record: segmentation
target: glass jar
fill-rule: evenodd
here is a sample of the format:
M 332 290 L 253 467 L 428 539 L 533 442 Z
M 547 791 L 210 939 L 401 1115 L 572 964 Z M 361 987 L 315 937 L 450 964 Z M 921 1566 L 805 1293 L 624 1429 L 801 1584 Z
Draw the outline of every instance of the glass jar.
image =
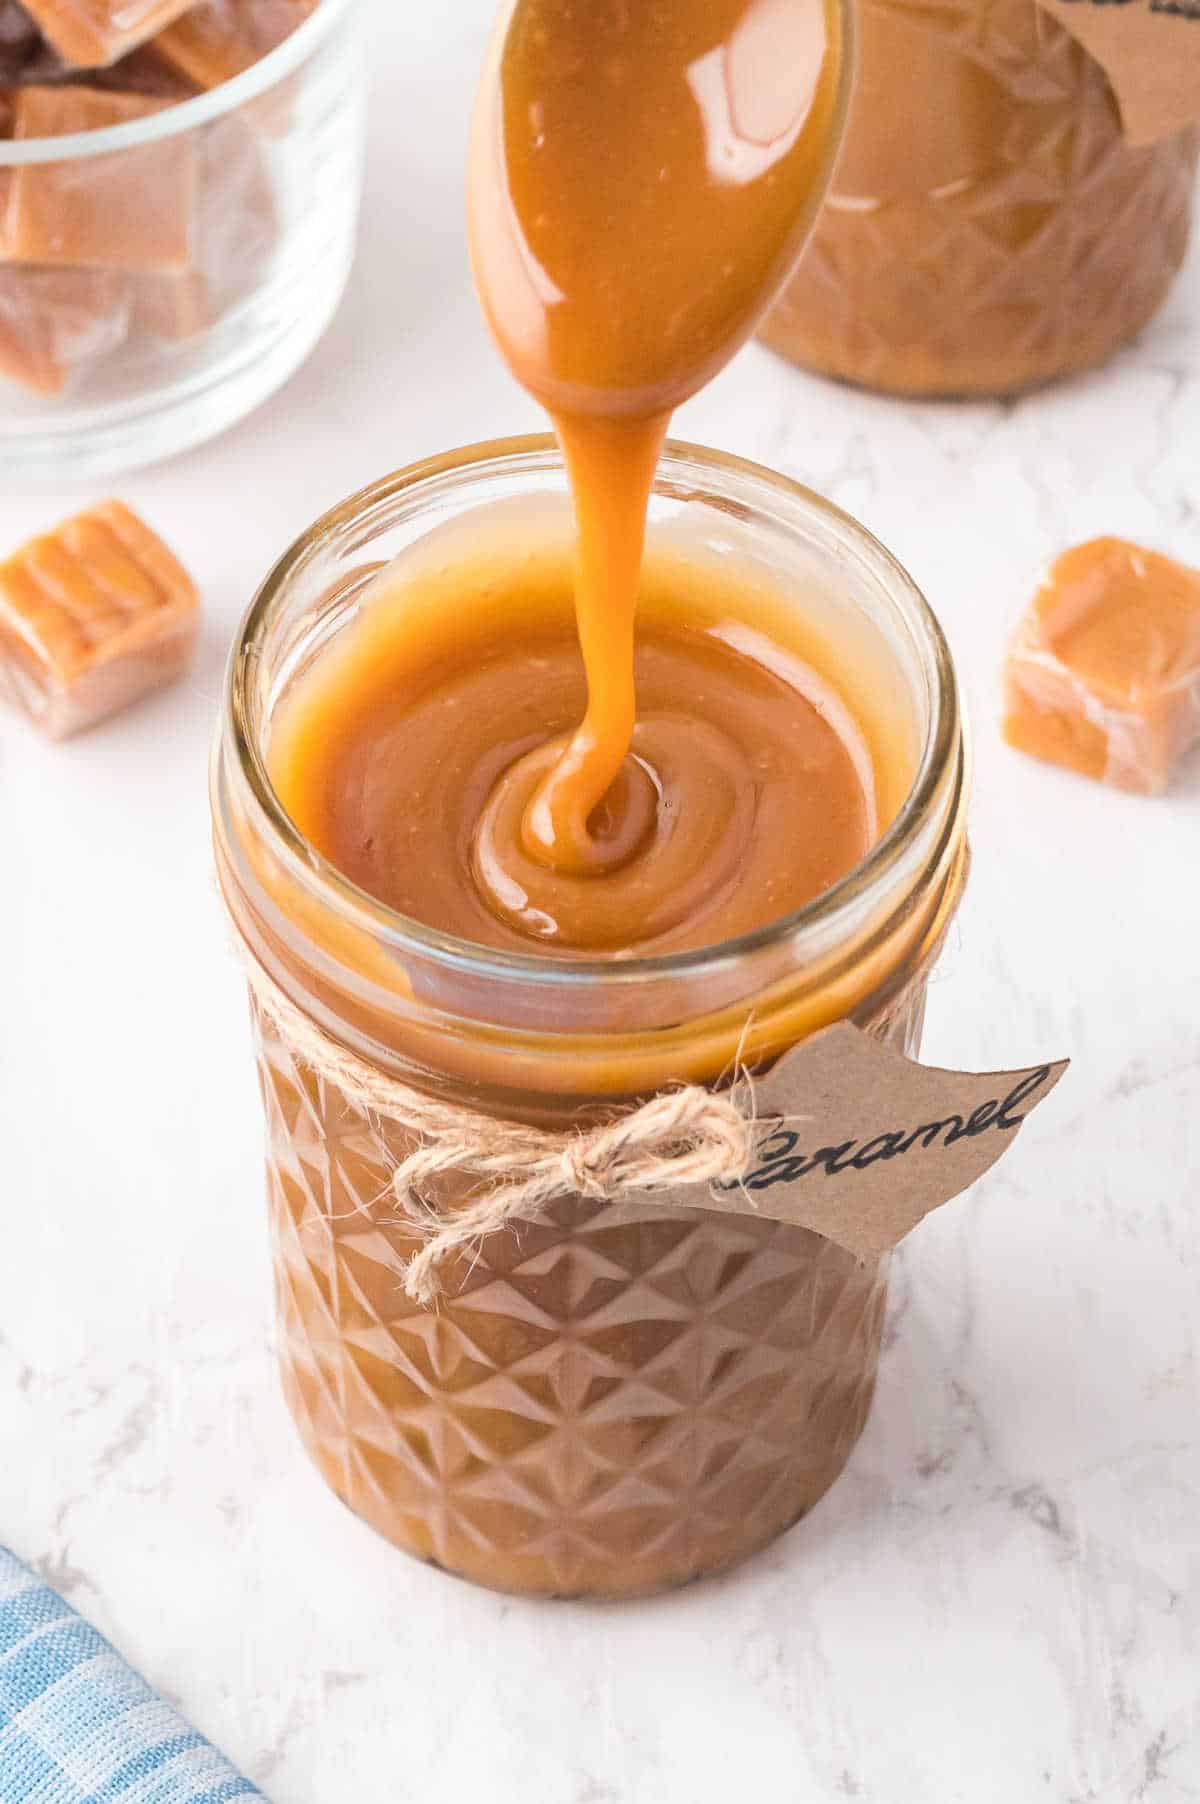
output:
M 859 0 L 858 61 L 847 132 L 832 188 L 801 264 L 761 333 L 767 343 L 797 364 L 888 392 L 918 395 L 1010 393 L 1104 361 L 1145 326 L 1163 301 L 1187 249 L 1195 184 L 1197 136 L 1190 131 L 1137 150 L 1125 144 L 1112 88 L 1098 63 L 1032 0 L 971 0 L 952 10 L 928 0 Z
M 122 123 L 63 136 L 0 141 L 0 479 L 105 475 L 173 454 L 228 427 L 274 393 L 317 343 L 340 299 L 352 262 L 360 197 L 365 86 L 354 0 L 325 0 L 285 41 L 244 73 L 207 92 Z
M 608 1597 L 656 1591 L 730 1564 L 766 1543 L 814 1505 L 847 1461 L 871 1405 L 885 1300 L 886 1261 L 861 1262 L 812 1232 L 767 1221 L 676 1207 L 563 1199 L 543 1220 L 495 1234 L 444 1273 L 444 1297 L 433 1311 L 409 1301 L 401 1285 L 412 1241 L 388 1192 L 389 1174 L 412 1143 L 402 1130 L 369 1118 L 308 1064 L 260 1012 L 256 1024 L 269 1145 L 269 1179 L 284 1390 L 305 1446 L 339 1497 L 400 1547 L 475 1581 L 517 1593 Z M 855 521 L 783 477 L 707 450 L 669 445 L 652 496 L 647 552 L 738 561 L 877 678 L 912 724 L 915 774 L 903 802 L 866 861 L 815 902 L 762 930 L 698 954 L 560 962 L 488 951 L 403 919 L 349 884 L 298 834 L 273 793 L 263 756 L 274 712 L 290 682 L 354 613 L 362 588 L 387 559 L 446 554 L 448 529 L 478 530 L 491 511 L 535 498 L 570 524 L 565 475 L 553 441 L 541 438 L 474 447 L 396 474 L 326 515 L 278 562 L 253 603 L 235 646 L 212 774 L 215 841 L 221 887 L 241 945 L 312 1023 L 382 1070 L 441 1099 L 545 1127 L 579 1126 L 681 1079 L 717 1082 L 740 1058 L 760 1066 L 826 1023 L 849 1016 L 912 1054 L 920 1041 L 926 975 L 962 889 L 967 768 L 954 674 L 940 629 L 909 577 Z

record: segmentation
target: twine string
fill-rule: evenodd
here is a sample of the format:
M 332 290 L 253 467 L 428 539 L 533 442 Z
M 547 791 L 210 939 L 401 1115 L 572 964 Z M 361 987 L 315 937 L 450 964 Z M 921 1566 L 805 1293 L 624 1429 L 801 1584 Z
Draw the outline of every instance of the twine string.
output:
M 416 1144 L 394 1166 L 389 1181 L 404 1222 L 421 1243 L 407 1263 L 403 1283 L 409 1298 L 428 1307 L 441 1293 L 440 1268 L 452 1256 L 516 1222 L 540 1219 L 552 1202 L 573 1195 L 599 1202 L 667 1194 L 680 1186 L 737 1185 L 751 1167 L 757 1134 L 754 1081 L 738 1059 L 733 1086 L 718 1089 L 687 1083 L 671 1087 L 593 1127 L 564 1131 L 543 1129 L 443 1101 L 388 1074 L 331 1037 L 289 999 L 240 941 L 248 982 L 259 1013 L 295 1055 L 366 1116 L 397 1124 Z M 966 879 L 968 859 L 965 847 L 950 880 L 952 888 L 939 933 L 896 992 L 862 1024 L 869 1033 L 882 1036 L 920 992 L 940 953 Z
M 439 1268 L 450 1256 L 519 1220 L 537 1220 L 551 1203 L 571 1194 L 597 1201 L 662 1192 L 675 1186 L 737 1181 L 748 1170 L 756 1137 L 750 1079 L 723 1092 L 692 1084 L 671 1088 L 593 1128 L 550 1131 L 445 1103 L 379 1070 L 325 1033 L 288 998 L 258 962 L 246 954 L 247 979 L 259 1012 L 294 1054 L 366 1114 L 400 1125 L 418 1144 L 397 1162 L 389 1178 L 397 1206 L 423 1244 L 408 1260 L 403 1285 L 411 1299 L 429 1306 L 440 1294 Z M 446 1213 L 430 1200 L 455 1175 L 470 1179 L 469 1200 Z

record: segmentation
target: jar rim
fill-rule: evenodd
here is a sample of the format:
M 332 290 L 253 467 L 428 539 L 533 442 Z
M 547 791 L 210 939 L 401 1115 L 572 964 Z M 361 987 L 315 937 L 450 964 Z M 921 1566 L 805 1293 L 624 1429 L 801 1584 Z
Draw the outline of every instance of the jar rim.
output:
M 130 150 L 163 141 L 236 112 L 244 104 L 261 96 L 303 64 L 355 4 L 357 0 L 322 0 L 311 14 L 277 46 L 237 76 L 191 98 L 169 103 L 144 117 L 90 131 L 24 140 L 0 139 L 0 168 L 81 161 L 97 156 Z
M 798 504 L 836 527 L 888 577 L 889 591 L 914 639 L 931 700 L 925 738 L 909 792 L 892 822 L 860 862 L 815 899 L 753 930 L 708 947 L 614 960 L 610 957 L 556 958 L 492 948 L 439 930 L 395 911 L 349 880 L 305 838 L 286 811 L 271 782 L 252 722 L 251 691 L 258 677 L 260 648 L 279 601 L 305 564 L 335 534 L 359 526 L 373 509 L 384 509 L 398 497 L 475 476 L 532 473 L 563 467 L 554 435 L 546 433 L 480 442 L 419 461 L 366 486 L 319 517 L 276 561 L 252 599 L 235 638 L 227 671 L 217 758 L 229 751 L 270 834 L 273 851 L 303 886 L 317 880 L 324 898 L 399 956 L 417 956 L 447 970 L 493 981 L 583 989 L 598 985 L 634 988 L 664 979 L 703 979 L 800 936 L 833 933 L 902 866 L 964 741 L 956 675 L 948 645 L 935 613 L 904 566 L 858 520 L 801 483 L 752 461 L 683 441 L 667 440 L 656 478 L 656 493 L 694 494 L 696 474 L 716 477 Z M 957 788 L 965 791 L 966 769 L 959 769 Z

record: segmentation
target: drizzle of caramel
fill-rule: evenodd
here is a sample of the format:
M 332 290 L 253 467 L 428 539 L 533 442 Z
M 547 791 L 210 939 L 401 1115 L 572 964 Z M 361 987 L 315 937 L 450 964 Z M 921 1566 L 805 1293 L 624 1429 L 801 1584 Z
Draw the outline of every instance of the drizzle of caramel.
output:
M 672 409 L 705 385 L 748 338 L 796 260 L 827 184 L 839 124 L 845 57 L 841 11 L 828 0 L 511 0 L 495 32 L 476 109 L 469 173 L 470 238 L 479 294 L 494 337 L 517 379 L 549 410 L 568 465 L 578 523 L 574 605 L 588 688 L 584 720 L 549 759 L 541 746 L 508 782 L 531 790 L 511 852 L 567 876 L 607 873 L 625 864 L 658 830 L 653 771 L 629 757 L 635 724 L 634 627 L 649 494 Z M 501 908 L 506 847 L 497 840 L 475 869 Z
M 613 958 L 684 951 L 727 941 L 798 908 L 830 887 L 862 858 L 901 800 L 911 767 L 891 733 L 864 708 L 852 714 L 822 670 L 822 646 L 803 635 L 790 645 L 741 567 L 650 550 L 643 573 L 636 662 L 639 708 L 631 752 L 591 821 L 591 834 L 607 860 L 606 872 L 551 870 L 523 844 L 520 825 L 537 785 L 568 742 L 584 701 L 584 679 L 572 614 L 571 557 L 563 538 L 531 522 L 537 550 L 523 550 L 518 526 L 475 516 L 469 543 L 402 559 L 376 576 L 357 614 L 293 684 L 273 723 L 269 765 L 282 803 L 305 837 L 351 881 L 404 916 L 473 943 L 512 952 Z

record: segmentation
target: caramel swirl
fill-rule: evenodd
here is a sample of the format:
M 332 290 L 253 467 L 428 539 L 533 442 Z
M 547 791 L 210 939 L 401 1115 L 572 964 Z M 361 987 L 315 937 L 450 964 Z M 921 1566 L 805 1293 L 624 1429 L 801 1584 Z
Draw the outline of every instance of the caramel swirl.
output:
M 583 701 L 583 674 L 566 604 L 523 617 L 520 634 L 490 635 L 487 613 L 437 632 L 412 630 L 402 607 L 389 606 L 386 574 L 374 603 L 345 635 L 340 670 L 330 655 L 299 685 L 277 728 L 273 764 L 282 797 L 304 834 L 357 885 L 406 915 L 462 938 L 502 949 L 615 957 L 704 946 L 744 933 L 818 895 L 862 858 L 876 834 L 872 756 L 842 705 L 816 672 L 741 621 L 687 627 L 648 598 L 634 662 L 641 705 L 630 752 L 587 827 L 605 865 L 604 877 L 553 868 L 523 848 L 520 821 L 567 741 Z M 366 669 L 387 672 L 374 687 L 360 679 Z
M 840 12 L 832 0 L 605 0 L 574 6 L 557 0 L 512 0 L 498 23 L 477 104 L 469 176 L 470 233 L 477 285 L 492 332 L 514 375 L 551 413 L 571 474 L 578 530 L 576 614 L 587 679 L 583 722 L 540 768 L 519 821 L 498 797 L 488 847 L 478 857 L 493 895 L 519 888 L 530 859 L 574 879 L 611 875 L 625 866 L 632 828 L 617 819 L 625 807 L 643 807 L 646 793 L 625 771 L 635 725 L 634 622 L 649 493 L 672 409 L 707 383 L 750 335 L 796 260 L 826 186 L 836 137 L 844 60 Z

